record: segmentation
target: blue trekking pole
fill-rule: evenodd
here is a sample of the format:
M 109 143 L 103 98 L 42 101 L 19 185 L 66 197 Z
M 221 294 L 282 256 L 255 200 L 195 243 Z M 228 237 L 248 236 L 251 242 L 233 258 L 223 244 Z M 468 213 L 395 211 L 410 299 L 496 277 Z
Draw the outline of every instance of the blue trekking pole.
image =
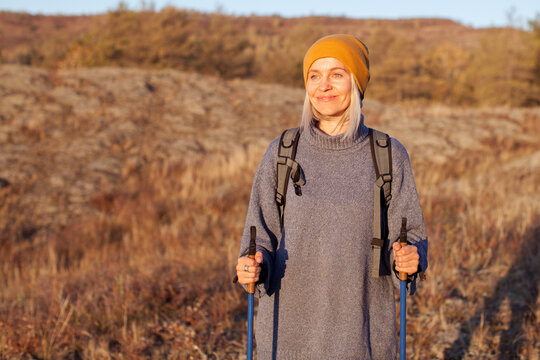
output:
M 400 286 L 400 360 L 404 360 L 406 357 L 406 296 L 407 272 L 399 272 Z M 407 218 L 402 218 L 402 224 L 400 234 L 400 243 L 401 247 L 407 246 L 407 233 L 406 228 Z
M 251 283 L 247 285 L 248 299 L 248 326 L 247 349 L 247 360 L 252 360 L 253 352 L 253 329 L 254 307 L 254 303 L 255 283 Z M 256 227 L 251 225 L 250 232 L 251 237 L 250 240 L 248 256 L 253 259 L 255 258 L 256 250 Z

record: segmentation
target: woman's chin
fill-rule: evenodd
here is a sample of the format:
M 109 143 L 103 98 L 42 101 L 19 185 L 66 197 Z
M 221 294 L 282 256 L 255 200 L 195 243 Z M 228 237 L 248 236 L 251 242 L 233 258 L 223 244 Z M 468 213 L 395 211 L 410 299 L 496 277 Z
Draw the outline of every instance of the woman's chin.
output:
M 339 121 L 344 113 L 345 112 L 320 112 L 319 110 L 319 114 L 320 120 L 325 121 Z

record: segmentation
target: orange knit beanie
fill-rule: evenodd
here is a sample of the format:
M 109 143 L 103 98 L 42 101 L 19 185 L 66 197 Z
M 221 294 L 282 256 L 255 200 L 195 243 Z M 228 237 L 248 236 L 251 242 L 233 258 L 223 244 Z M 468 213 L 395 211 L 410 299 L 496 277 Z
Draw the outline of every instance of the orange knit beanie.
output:
M 369 61 L 368 57 L 369 53 L 367 46 L 353 36 L 341 34 L 325 36 L 314 43 L 307 52 L 304 58 L 303 65 L 304 82 L 306 83 L 307 79 L 307 74 L 313 63 L 318 59 L 328 57 L 336 58 L 343 63 L 346 67 L 354 76 L 362 97 L 363 98 L 370 77 L 369 70 Z

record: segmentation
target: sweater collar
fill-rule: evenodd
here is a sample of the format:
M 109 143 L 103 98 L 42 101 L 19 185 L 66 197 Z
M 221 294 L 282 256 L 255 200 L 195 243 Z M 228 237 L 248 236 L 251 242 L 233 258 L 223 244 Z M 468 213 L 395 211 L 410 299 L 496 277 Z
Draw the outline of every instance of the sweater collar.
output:
M 344 150 L 363 142 L 367 138 L 369 129 L 364 124 L 364 116 L 362 115 L 357 135 L 352 138 L 345 138 L 345 133 L 333 136 L 327 134 L 320 130 L 312 123 L 309 127 L 308 131 L 304 131 L 307 139 L 310 144 L 322 149 L 337 150 Z

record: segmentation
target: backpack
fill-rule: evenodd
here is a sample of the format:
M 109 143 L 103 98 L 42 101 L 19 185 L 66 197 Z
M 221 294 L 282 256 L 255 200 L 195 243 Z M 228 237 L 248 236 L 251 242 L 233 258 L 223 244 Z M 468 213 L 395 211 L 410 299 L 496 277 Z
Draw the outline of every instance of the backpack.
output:
M 376 180 L 374 184 L 374 205 L 372 251 L 373 263 L 373 271 L 372 276 L 378 278 L 380 274 L 381 251 L 388 236 L 388 230 L 387 211 L 392 197 L 391 192 L 392 171 L 391 154 L 391 144 L 389 136 L 382 132 L 369 128 L 369 137 L 373 162 L 376 174 Z M 280 224 L 283 229 L 284 212 L 286 203 L 286 197 L 289 179 L 293 180 L 296 196 L 302 196 L 301 188 L 305 183 L 304 175 L 300 166 L 295 160 L 297 147 L 300 134 L 299 128 L 293 128 L 284 131 L 280 138 L 277 165 L 276 202 L 279 208 Z

